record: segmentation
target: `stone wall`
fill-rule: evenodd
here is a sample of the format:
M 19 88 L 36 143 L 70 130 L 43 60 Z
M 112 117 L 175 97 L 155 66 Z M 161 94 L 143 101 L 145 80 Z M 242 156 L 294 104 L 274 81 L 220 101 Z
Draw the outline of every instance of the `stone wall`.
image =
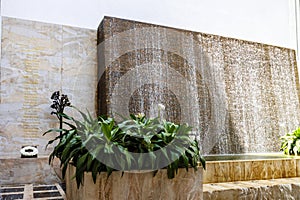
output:
M 58 126 L 55 116 L 50 115 L 51 94 L 58 89 L 63 93 L 68 95 L 72 104 L 83 110 L 87 109 L 95 115 L 96 85 L 97 64 L 96 57 L 96 31 L 73 27 L 25 20 L 5 17 L 2 17 L 2 39 L 0 79 L 0 158 L 20 158 L 19 150 L 25 145 L 34 145 L 38 146 L 39 156 L 47 156 L 51 149 L 45 150 L 45 147 L 49 138 L 53 138 L 56 134 L 50 134 L 43 138 L 42 133 L 49 129 Z M 37 163 L 43 162 L 47 163 L 45 159 L 41 161 L 37 161 Z M 73 112 L 67 108 L 65 112 Z
M 20 158 L 19 149 L 25 145 L 37 145 L 41 156 L 47 156 L 51 148 L 45 151 L 46 142 L 55 135 L 51 134 L 43 138 L 42 133 L 51 127 L 57 126 L 57 120 L 50 113 L 50 97 L 53 91 L 59 90 L 68 95 L 72 104 L 83 110 L 87 109 L 95 115 L 97 106 L 99 114 L 116 115 L 142 112 L 151 117 L 159 115 L 157 104 L 161 103 L 166 106 L 164 118 L 181 123 L 186 122 L 194 127 L 193 133 L 200 141 L 204 154 L 259 152 L 279 151 L 279 137 L 287 131 L 295 129 L 299 123 L 299 82 L 294 50 L 236 39 L 177 29 L 110 17 L 105 17 L 99 27 L 98 31 L 59 25 L 2 17 L 2 32 L 0 90 L 0 158 Z M 97 73 L 97 47 L 98 49 L 98 78 Z M 95 98 L 97 89 L 99 97 Z
M 12 158 L 4 159 L 0 158 L 0 185 L 8 185 L 33 184 L 52 184 L 61 182 L 60 177 L 61 179 L 60 167 L 59 169 L 60 163 L 56 159 L 53 165 L 48 165 L 48 157 L 44 156 L 43 157 L 22 159 L 18 158 Z
M 48 138 L 40 135 L 50 127 L 55 127 L 57 122 L 54 116 L 49 115 L 51 111 L 50 106 L 51 102 L 50 97 L 53 91 L 59 90 L 68 95 L 71 103 L 80 108 L 89 110 L 95 113 L 95 95 L 96 75 L 97 71 L 96 66 L 96 32 L 92 30 L 24 20 L 11 18 L 3 17 L 2 21 L 3 25 L 2 32 L 1 79 L 1 94 L 0 98 L 1 106 L 0 125 L 1 129 L 0 142 L 0 148 L 1 156 L 19 156 L 19 151 L 22 145 L 39 145 L 39 151 L 45 155 L 44 148 Z
M 157 104 L 161 103 L 166 105 L 165 118 L 176 122 L 187 123 L 194 127 L 193 134 L 200 140 L 203 154 L 230 154 L 256 152 L 278 152 L 280 148 L 280 136 L 297 128 L 300 119 L 299 84 L 295 50 L 270 45 L 184 30 L 110 17 L 105 17 L 98 29 L 98 55 L 99 65 L 98 84 L 99 96 L 98 106 L 100 114 L 107 114 L 116 116 L 120 114 L 126 116 L 130 113 L 144 113 L 149 117 L 154 117 L 158 115 Z

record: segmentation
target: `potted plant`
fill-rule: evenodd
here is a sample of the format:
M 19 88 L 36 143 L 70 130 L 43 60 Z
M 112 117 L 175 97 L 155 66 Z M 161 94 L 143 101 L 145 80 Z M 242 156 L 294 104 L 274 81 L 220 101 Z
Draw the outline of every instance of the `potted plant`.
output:
M 283 154 L 292 155 L 296 155 L 300 154 L 300 128 L 298 128 L 291 133 L 287 133 L 279 139 L 281 139 L 281 150 L 285 153 Z
M 68 174 L 67 170 L 72 166 L 78 189 L 84 184 L 84 178 L 88 172 L 91 175 L 93 182 L 97 183 L 97 177 L 102 172 L 107 172 L 107 178 L 115 171 L 120 171 L 122 175 L 127 172 L 150 172 L 154 177 L 160 168 L 165 168 L 166 175 L 169 179 L 173 179 L 178 172 L 179 168 L 183 168 L 187 171 L 191 168 L 197 170 L 200 163 L 205 169 L 205 160 L 200 154 L 199 146 L 197 140 L 192 139 L 189 135 L 192 128 L 185 124 L 177 124 L 164 120 L 159 117 L 155 118 L 147 118 L 144 114 L 132 115 L 127 119 L 124 117 L 122 121 L 117 123 L 114 118 L 106 117 L 93 118 L 89 113 L 85 114 L 73 106 L 68 105 L 78 111 L 82 117 L 81 121 L 63 113 L 58 113 L 64 123 L 68 128 L 51 129 L 43 134 L 54 131 L 60 133 L 57 137 L 49 141 L 47 145 L 57 141 L 53 151 L 48 158 L 50 163 L 56 156 L 61 161 L 62 173 L 63 179 Z

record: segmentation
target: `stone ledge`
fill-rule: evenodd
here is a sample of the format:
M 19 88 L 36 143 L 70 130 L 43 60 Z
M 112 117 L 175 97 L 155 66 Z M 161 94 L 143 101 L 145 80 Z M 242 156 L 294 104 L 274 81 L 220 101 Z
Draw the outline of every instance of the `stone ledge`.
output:
M 226 200 L 230 199 L 234 200 L 243 199 L 286 199 L 291 200 L 295 199 L 300 199 L 300 176 L 295 178 L 288 178 L 274 179 L 264 180 L 242 181 L 218 183 L 203 184 L 203 199 L 208 200 Z

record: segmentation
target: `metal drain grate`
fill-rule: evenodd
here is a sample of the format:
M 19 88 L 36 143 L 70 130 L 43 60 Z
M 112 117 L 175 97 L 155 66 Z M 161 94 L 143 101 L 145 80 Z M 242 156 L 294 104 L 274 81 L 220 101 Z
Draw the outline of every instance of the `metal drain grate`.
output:
M 0 200 L 66 200 L 65 192 L 59 184 L 47 185 L 42 185 L 24 184 L 26 185 L 10 186 L 0 186 Z

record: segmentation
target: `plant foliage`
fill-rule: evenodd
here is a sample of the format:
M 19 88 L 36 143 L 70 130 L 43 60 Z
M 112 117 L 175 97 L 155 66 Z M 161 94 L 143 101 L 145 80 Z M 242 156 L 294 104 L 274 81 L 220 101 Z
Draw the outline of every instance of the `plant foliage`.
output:
M 297 129 L 291 133 L 287 133 L 279 139 L 281 139 L 281 150 L 285 153 L 283 154 L 292 155 L 296 155 L 300 154 L 300 128 Z
M 69 164 L 75 165 L 76 169 L 75 176 L 78 188 L 83 182 L 84 172 L 91 172 L 94 183 L 98 174 L 102 172 L 107 172 L 109 176 L 115 170 L 127 171 L 129 169 L 137 170 L 152 169 L 158 169 L 162 162 L 167 162 L 166 166 L 167 170 L 168 178 L 174 178 L 179 167 L 184 167 L 187 171 L 190 166 L 196 170 L 200 162 L 205 169 L 205 160 L 200 154 L 199 146 L 197 141 L 190 138 L 189 133 L 191 129 L 187 124 L 180 125 L 157 118 L 147 118 L 143 115 L 130 115 L 130 119 L 124 119 L 121 123 L 117 123 L 113 118 L 104 118 L 106 117 L 93 118 L 89 113 L 85 114 L 77 109 L 82 116 L 82 120 L 78 120 L 64 114 L 59 115 L 65 119 L 63 123 L 69 128 L 51 129 L 44 133 L 55 132 L 62 133 L 53 139 L 49 141 L 48 145 L 55 141 L 59 141 L 49 157 L 49 163 L 56 157 L 60 159 L 61 163 L 63 177 L 65 177 L 66 171 Z

